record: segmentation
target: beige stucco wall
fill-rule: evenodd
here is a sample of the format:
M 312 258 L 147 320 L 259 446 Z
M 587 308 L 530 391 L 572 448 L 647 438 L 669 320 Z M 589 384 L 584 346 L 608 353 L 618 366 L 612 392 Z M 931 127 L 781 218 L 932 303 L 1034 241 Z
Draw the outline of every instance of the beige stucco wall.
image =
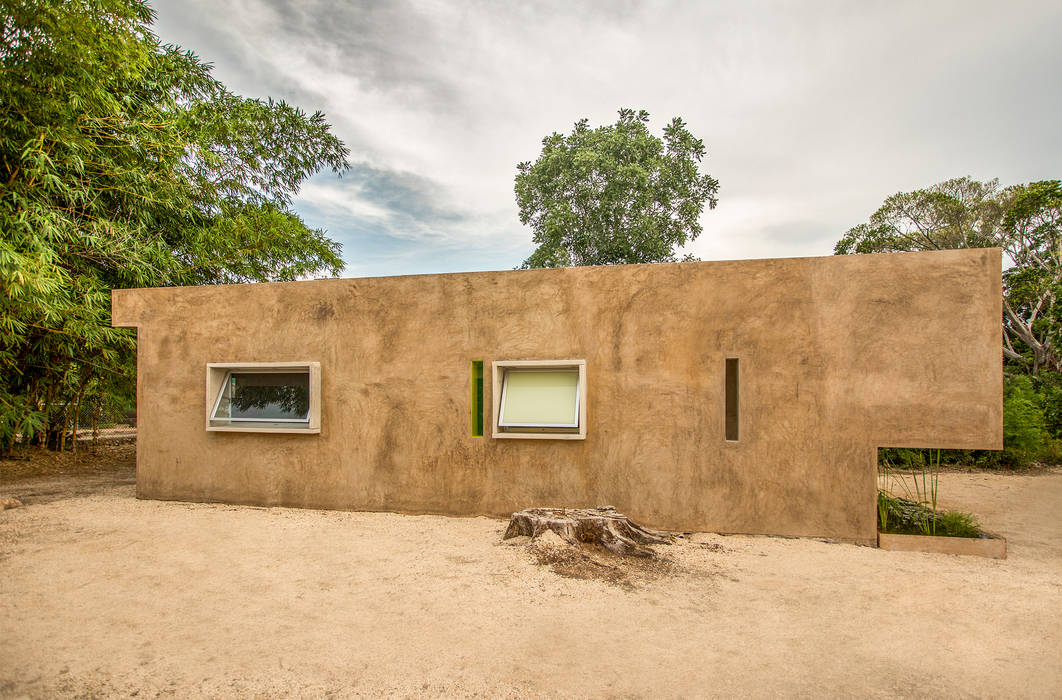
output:
M 114 291 L 114 325 L 138 327 L 138 496 L 147 498 L 414 512 L 505 515 L 525 507 L 612 505 L 645 524 L 669 529 L 818 536 L 871 543 L 875 540 L 875 456 L 877 446 L 1002 448 L 1002 419 L 1000 251 L 989 249 L 930 253 L 599 267 Z M 322 375 L 322 427 L 319 435 L 209 433 L 204 429 L 205 365 L 210 362 L 319 361 Z M 491 360 L 586 359 L 589 419 L 586 440 L 503 440 L 490 438 Z M 741 440 L 724 441 L 724 357 L 741 358 Z M 470 362 L 483 359 L 487 368 L 487 438 L 470 437 Z

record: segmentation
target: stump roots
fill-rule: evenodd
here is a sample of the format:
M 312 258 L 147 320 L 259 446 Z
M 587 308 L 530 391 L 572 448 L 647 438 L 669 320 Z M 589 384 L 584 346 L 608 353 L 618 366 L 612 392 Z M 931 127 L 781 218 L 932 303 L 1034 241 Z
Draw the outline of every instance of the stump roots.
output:
M 570 544 L 597 543 L 616 554 L 627 556 L 651 557 L 654 553 L 647 544 L 670 544 L 673 538 L 671 533 L 647 529 L 636 524 L 609 505 L 590 509 L 535 508 L 524 510 L 513 514 L 503 539 L 519 536 L 528 536 L 533 540 L 548 529 Z

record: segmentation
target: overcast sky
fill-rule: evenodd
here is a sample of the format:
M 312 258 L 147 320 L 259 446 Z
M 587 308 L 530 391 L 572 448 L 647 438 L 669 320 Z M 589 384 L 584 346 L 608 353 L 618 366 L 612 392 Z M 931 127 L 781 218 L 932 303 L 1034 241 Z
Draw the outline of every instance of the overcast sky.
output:
M 152 0 L 159 38 L 197 52 L 229 88 L 245 96 L 282 98 L 311 112 L 320 108 L 351 151 L 351 168 L 342 178 L 322 173 L 306 182 L 294 206 L 307 222 L 342 242 L 347 277 L 515 268 L 532 251 L 531 232 L 519 223 L 512 185 L 518 161 L 537 159 L 543 137 L 586 116 L 594 126 L 614 122 L 620 107 L 649 110 L 656 135 L 673 116 L 681 116 L 709 150 L 701 168 L 720 181 L 719 206 L 702 216 L 703 233 L 687 250 L 705 260 L 826 255 L 845 230 L 865 220 L 888 195 L 964 175 L 1010 184 L 1062 177 L 1062 89 L 1062 2 L 771 2 L 382 2 L 250 0 Z

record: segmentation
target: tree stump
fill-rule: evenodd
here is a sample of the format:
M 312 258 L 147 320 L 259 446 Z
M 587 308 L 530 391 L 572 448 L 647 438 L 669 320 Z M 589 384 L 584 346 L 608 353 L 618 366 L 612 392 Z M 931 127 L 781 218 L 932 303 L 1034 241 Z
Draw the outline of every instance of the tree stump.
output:
M 596 543 L 619 555 L 647 557 L 653 556 L 653 550 L 643 545 L 652 544 L 670 544 L 674 536 L 670 533 L 643 528 L 608 505 L 592 509 L 533 508 L 514 513 L 502 539 L 507 539 L 521 535 L 535 538 L 547 530 L 552 531 L 568 543 L 575 545 L 581 543 Z

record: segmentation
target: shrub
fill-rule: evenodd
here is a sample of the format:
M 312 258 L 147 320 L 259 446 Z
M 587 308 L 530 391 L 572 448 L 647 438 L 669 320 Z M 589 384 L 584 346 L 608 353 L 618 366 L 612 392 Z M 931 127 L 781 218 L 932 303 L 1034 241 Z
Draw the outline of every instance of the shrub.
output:
M 934 535 L 939 536 L 977 538 L 984 534 L 973 515 L 959 511 L 935 511 L 927 505 L 893 495 L 882 490 L 878 491 L 878 527 L 880 532 L 895 534 Z
M 938 532 L 947 536 L 975 538 L 981 537 L 983 533 L 976 519 L 972 514 L 960 511 L 946 511 L 938 515 Z
M 1004 395 L 1003 421 L 1004 425 L 1004 451 L 1012 463 L 1022 465 L 1044 453 L 1049 441 L 1044 415 L 1039 403 L 1032 381 L 1029 377 L 1022 376 L 1010 380 L 1007 384 Z
M 1062 372 L 1041 371 L 1037 376 L 1034 385 L 1037 395 L 1038 403 L 1043 415 L 1046 429 L 1051 439 L 1057 439 L 1062 438 Z

